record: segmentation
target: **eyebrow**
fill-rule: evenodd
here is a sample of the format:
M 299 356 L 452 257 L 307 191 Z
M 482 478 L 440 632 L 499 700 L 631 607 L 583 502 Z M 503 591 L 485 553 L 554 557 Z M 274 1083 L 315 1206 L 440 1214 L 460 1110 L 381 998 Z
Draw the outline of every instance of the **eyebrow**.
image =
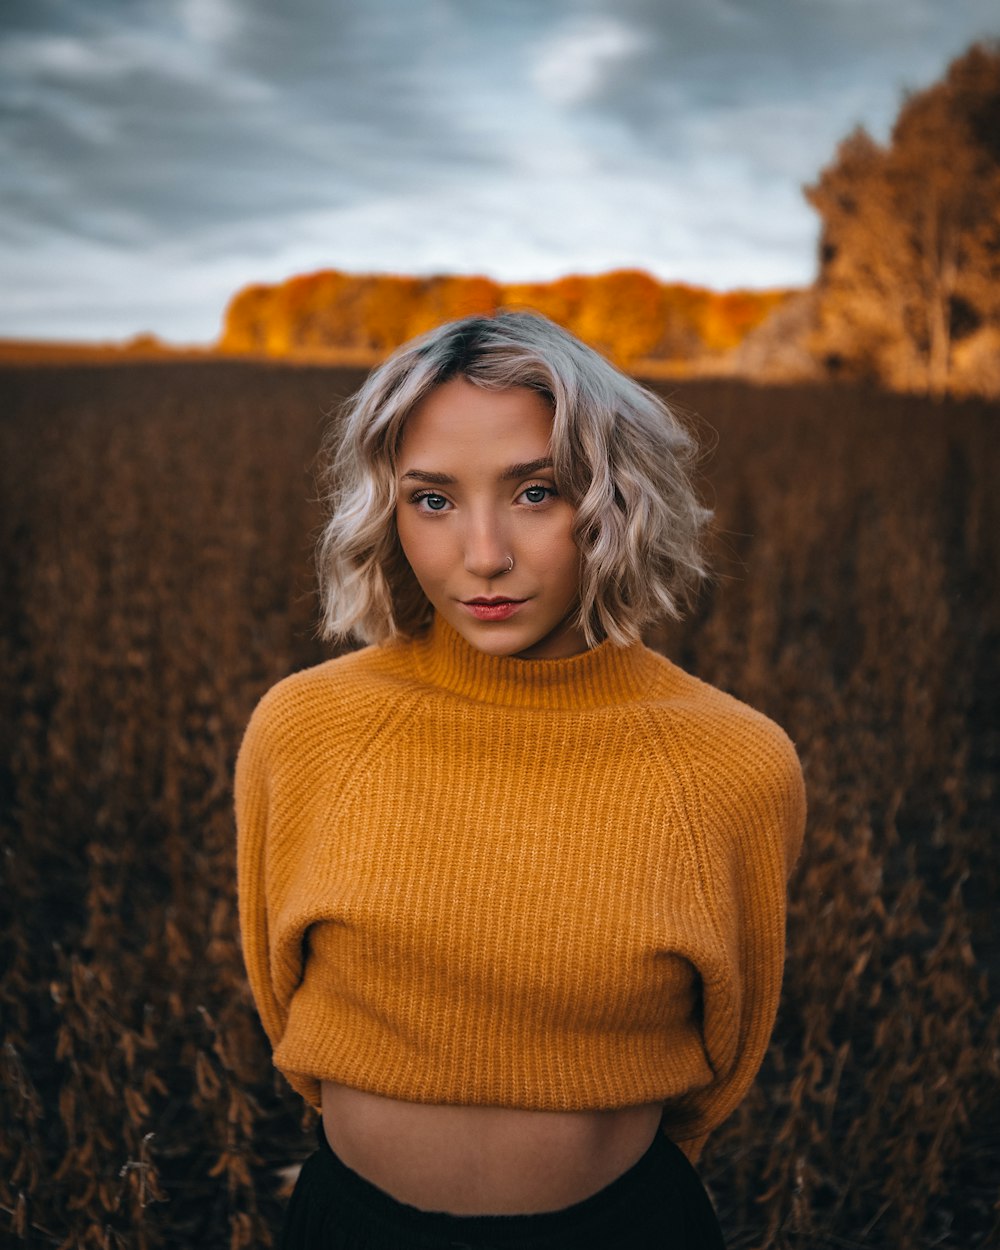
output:
M 531 461 L 513 464 L 504 469 L 500 476 L 501 481 L 516 480 L 533 475 L 544 469 L 553 467 L 552 458 L 544 457 Z M 414 468 L 403 474 L 400 480 L 413 479 L 439 485 L 455 485 L 458 479 L 448 474 Z

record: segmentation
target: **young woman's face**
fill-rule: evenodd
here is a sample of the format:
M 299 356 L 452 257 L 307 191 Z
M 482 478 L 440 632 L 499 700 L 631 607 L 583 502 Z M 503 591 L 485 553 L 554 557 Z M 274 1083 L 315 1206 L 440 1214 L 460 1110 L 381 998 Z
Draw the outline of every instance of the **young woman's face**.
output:
M 398 453 L 396 519 L 401 546 L 421 588 L 437 612 L 474 647 L 489 654 L 536 658 L 565 657 L 586 650 L 583 634 L 569 623 L 579 600 L 580 554 L 572 535 L 574 509 L 557 492 L 550 460 L 551 408 L 543 396 L 527 387 L 490 392 L 457 377 L 433 390 L 408 417 Z

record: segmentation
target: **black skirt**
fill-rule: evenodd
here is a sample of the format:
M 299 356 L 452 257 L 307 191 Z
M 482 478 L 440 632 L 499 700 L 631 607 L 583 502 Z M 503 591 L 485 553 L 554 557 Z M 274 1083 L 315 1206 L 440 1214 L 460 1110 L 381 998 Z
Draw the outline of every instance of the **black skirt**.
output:
M 630 1169 L 595 1194 L 559 1211 L 528 1214 L 474 1216 L 425 1211 L 399 1201 L 346 1166 L 329 1147 L 321 1119 L 317 1124 L 318 1150 L 305 1160 L 286 1212 L 278 1250 L 497 1250 L 724 1250 L 723 1237 L 710 1200 L 689 1159 L 660 1131 L 647 1151 Z

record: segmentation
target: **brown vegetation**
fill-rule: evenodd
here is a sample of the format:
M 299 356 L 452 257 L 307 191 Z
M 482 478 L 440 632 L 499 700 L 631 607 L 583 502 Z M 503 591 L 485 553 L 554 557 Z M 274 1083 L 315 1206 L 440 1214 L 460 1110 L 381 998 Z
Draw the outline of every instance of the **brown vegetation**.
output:
M 669 363 L 681 365 L 706 358 L 720 358 L 788 297 L 789 291 L 735 291 L 722 294 L 681 284 L 662 284 L 643 271 L 624 270 L 593 276 L 569 276 L 552 282 L 501 285 L 483 277 L 443 276 L 424 278 L 389 275 L 355 275 L 329 270 L 295 277 L 275 286 L 255 285 L 238 292 L 227 309 L 219 350 L 224 353 L 305 359 L 335 358 L 342 364 L 346 356 L 370 364 L 410 338 L 448 319 L 475 314 L 490 314 L 498 308 L 528 306 L 547 315 L 614 359 L 621 367 Z
M 0 524 L 9 567 L 0 652 L 3 733 L 2 1102 L 0 1106 L 0 1219 L 8 1244 L 105 1250 L 270 1245 L 281 1215 L 280 1170 L 310 1153 L 312 1115 L 274 1072 L 244 977 L 236 925 L 231 772 L 239 737 L 257 697 L 277 678 L 326 654 L 314 639 L 310 536 L 317 523 L 311 467 L 326 410 L 360 375 L 232 362 L 0 371 Z M 761 1077 L 743 1106 L 711 1141 L 703 1163 L 733 1250 L 939 1247 L 966 1250 L 997 1243 L 1000 1016 L 995 1006 L 1000 960 L 993 920 L 1000 884 L 995 836 L 1000 636 L 997 408 L 837 389 L 757 390 L 732 382 L 698 383 L 676 394 L 719 434 L 704 486 L 717 507 L 719 580 L 691 621 L 650 638 L 693 672 L 742 696 L 784 724 L 800 748 L 812 805 L 803 857 L 792 882 L 788 970 L 777 1028 Z
M 93 342 L 42 340 L 0 339 L 0 365 L 35 365 L 99 363 L 106 364 L 124 360 L 174 359 L 200 359 L 209 354 L 209 349 L 193 347 L 179 347 L 165 343 L 152 333 L 140 333 L 123 342 Z
M 841 144 L 836 157 L 806 194 L 823 221 L 817 326 L 811 345 L 815 354 L 841 376 L 877 380 L 896 389 L 1000 394 L 1000 44 L 977 44 L 950 65 L 944 80 L 906 100 L 887 146 L 880 146 L 860 127 Z

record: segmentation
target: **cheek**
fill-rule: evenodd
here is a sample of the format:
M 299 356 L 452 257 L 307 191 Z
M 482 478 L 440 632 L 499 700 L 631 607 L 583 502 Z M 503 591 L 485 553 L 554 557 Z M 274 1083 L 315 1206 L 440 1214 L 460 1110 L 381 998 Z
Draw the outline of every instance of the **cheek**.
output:
M 399 542 L 405 556 L 412 566 L 416 557 L 414 538 L 412 528 L 404 511 L 401 509 L 396 512 L 396 529 Z
M 581 561 L 579 551 L 574 547 L 572 551 L 567 553 L 562 569 L 563 573 L 562 581 L 566 592 L 572 596 L 579 594 L 581 579 Z
M 440 540 L 435 541 L 434 526 L 421 523 L 404 510 L 396 514 L 397 532 L 403 552 L 415 573 L 420 579 L 435 575 L 437 567 L 441 565 L 444 552 L 444 545 Z
M 553 586 L 558 585 L 564 592 L 575 592 L 579 587 L 581 571 L 581 554 L 572 537 L 572 519 L 548 534 L 535 545 L 532 558 L 537 568 L 549 577 Z
M 396 528 L 401 544 L 407 547 L 416 546 L 420 537 L 420 527 L 415 524 L 416 518 L 411 506 L 400 503 L 396 506 L 395 518 Z

